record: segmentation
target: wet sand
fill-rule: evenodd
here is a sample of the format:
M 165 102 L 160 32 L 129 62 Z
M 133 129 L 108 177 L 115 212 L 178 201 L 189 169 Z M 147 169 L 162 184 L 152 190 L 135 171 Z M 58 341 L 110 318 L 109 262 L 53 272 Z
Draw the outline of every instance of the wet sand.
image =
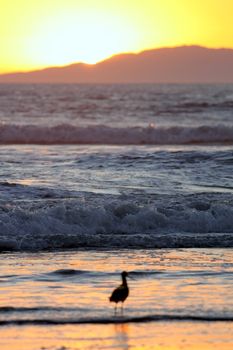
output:
M 232 323 L 217 323 L 211 324 L 207 323 L 177 322 L 160 322 L 143 325 L 139 324 L 84 325 L 49 326 L 17 327 L 5 327 L 0 329 L 0 338 L 1 350 L 40 350 L 68 350 L 113 349 L 118 350 L 139 349 L 146 350 L 150 349 L 163 350 L 167 349 L 172 350 L 210 350 L 214 349 L 223 350 L 232 350 L 233 342 L 233 330 Z
M 212 349 L 229 350 L 233 348 L 233 310 L 232 291 L 233 269 L 233 249 L 172 249 L 170 250 L 145 250 L 89 251 L 7 254 L 0 254 L 0 350 L 67 350 L 90 349 L 131 349 L 208 350 Z M 109 303 L 108 298 L 113 288 L 120 283 L 120 272 L 124 269 L 130 271 L 135 280 L 129 280 L 130 292 L 123 315 L 114 315 L 113 305 Z

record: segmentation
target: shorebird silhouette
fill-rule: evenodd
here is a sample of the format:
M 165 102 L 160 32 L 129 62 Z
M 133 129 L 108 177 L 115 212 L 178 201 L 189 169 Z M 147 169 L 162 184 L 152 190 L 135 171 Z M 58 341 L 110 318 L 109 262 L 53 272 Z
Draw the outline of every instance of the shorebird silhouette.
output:
M 123 304 L 129 294 L 129 289 L 127 283 L 126 276 L 128 276 L 128 273 L 125 271 L 124 270 L 121 274 L 122 279 L 122 283 L 120 286 L 113 290 L 112 294 L 109 299 L 111 303 L 112 302 L 114 302 L 116 303 L 115 310 L 115 314 L 117 311 L 117 306 L 118 302 L 122 302 L 122 304 L 121 309 L 123 313 Z

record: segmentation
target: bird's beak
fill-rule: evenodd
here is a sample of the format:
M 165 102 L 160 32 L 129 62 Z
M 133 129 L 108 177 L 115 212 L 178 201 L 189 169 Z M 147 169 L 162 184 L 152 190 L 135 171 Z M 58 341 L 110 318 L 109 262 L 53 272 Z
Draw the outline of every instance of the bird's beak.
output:
M 131 274 L 127 274 L 129 275 L 127 277 L 133 280 L 136 280 L 134 277 L 133 278 Z

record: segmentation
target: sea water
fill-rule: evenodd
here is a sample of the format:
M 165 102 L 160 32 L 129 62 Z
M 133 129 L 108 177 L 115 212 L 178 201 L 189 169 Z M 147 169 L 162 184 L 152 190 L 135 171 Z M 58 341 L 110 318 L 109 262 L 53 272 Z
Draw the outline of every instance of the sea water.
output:
M 217 346 L 222 349 L 232 346 L 232 328 L 233 200 L 233 85 L 0 85 L 0 248 L 2 252 L 0 269 L 1 281 L 0 315 L 2 349 L 20 349 L 23 342 L 25 349 L 95 348 L 137 348 L 138 343 L 143 348 L 173 346 L 176 342 L 181 346 Z M 113 287 L 120 283 L 121 270 L 130 270 L 135 279 L 129 282 L 132 290 L 124 314 L 115 316 L 107 299 Z M 166 331 L 172 336 L 168 341 Z
M 2 350 L 15 349 L 33 350 L 44 349 L 120 349 L 212 349 L 231 350 L 233 342 L 233 305 L 232 292 L 233 270 L 233 249 L 173 249 L 149 250 L 119 249 L 117 250 L 94 250 L 35 253 L 6 253 L 0 256 L 1 269 L 0 282 L 1 293 L 0 298 L 0 342 Z M 109 300 L 112 290 L 120 284 L 120 272 L 126 268 L 129 273 L 128 281 L 130 292 L 123 311 L 119 305 L 116 314 Z

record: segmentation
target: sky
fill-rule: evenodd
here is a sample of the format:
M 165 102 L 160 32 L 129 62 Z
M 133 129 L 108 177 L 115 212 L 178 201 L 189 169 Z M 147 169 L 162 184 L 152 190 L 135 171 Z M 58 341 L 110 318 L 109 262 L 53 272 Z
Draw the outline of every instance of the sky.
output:
M 170 47 L 184 45 L 199 45 L 214 48 L 226 47 L 233 48 L 233 24 L 232 20 L 233 6 L 233 0 L 83 0 L 0 0 L 0 73 L 34 70 L 50 66 L 61 66 L 76 62 L 95 63 L 118 53 L 135 52 L 162 47 Z

